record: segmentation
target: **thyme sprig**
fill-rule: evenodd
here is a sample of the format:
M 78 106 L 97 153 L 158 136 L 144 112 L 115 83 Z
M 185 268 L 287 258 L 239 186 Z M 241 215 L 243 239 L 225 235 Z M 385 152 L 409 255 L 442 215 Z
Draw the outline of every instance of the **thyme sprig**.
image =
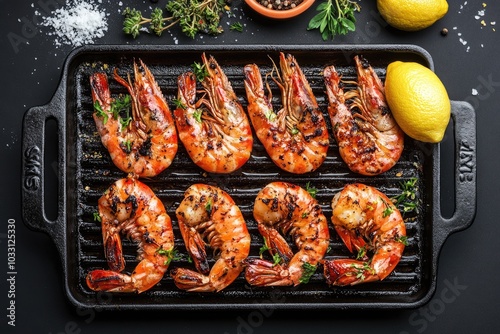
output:
M 344 35 L 351 31 L 355 31 L 355 26 L 356 20 L 354 14 L 357 10 L 359 12 L 361 8 L 357 2 L 349 0 L 328 0 L 319 4 L 316 10 L 319 12 L 311 19 L 308 25 L 308 30 L 319 29 L 322 36 L 323 40 L 328 40 L 330 37 L 333 41 L 335 35 Z
M 140 10 L 127 7 L 123 12 L 124 19 L 123 24 L 123 29 L 124 33 L 136 38 L 144 28 L 151 33 L 161 36 L 164 31 L 178 24 L 183 32 L 189 37 L 194 38 L 197 33 L 204 33 L 214 35 L 222 33 L 223 29 L 220 23 L 224 11 L 231 10 L 224 0 L 170 0 L 165 7 L 165 11 L 160 8 L 154 8 L 149 17 L 145 17 Z M 169 12 L 170 16 L 164 13 Z
M 416 178 L 411 178 L 408 180 L 400 183 L 401 189 L 401 194 L 397 196 L 391 198 L 396 207 L 402 208 L 403 213 L 408 213 L 413 211 L 418 214 L 419 200 L 417 197 L 417 193 L 418 189 L 417 183 L 418 179 Z

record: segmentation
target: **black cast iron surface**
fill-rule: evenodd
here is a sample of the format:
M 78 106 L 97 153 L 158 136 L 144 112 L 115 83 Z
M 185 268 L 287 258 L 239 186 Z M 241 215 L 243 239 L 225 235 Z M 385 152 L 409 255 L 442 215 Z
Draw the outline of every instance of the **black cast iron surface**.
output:
M 252 216 L 253 202 L 259 190 L 271 181 L 286 181 L 306 187 L 307 182 L 318 188 L 317 198 L 326 216 L 331 217 L 330 202 L 335 193 L 348 183 L 364 183 L 376 187 L 392 198 L 401 193 L 401 183 L 413 178 L 418 179 L 417 191 L 418 212 L 405 215 L 409 243 L 395 271 L 385 281 L 352 287 L 328 288 L 319 270 L 309 283 L 295 288 L 252 288 L 247 285 L 242 274 L 232 285 L 220 293 L 204 294 L 182 292 L 177 289 L 168 275 L 157 286 L 143 294 L 118 294 L 109 302 L 98 302 L 97 294 L 86 287 L 85 277 L 91 269 L 106 268 L 100 227 L 93 218 L 98 199 L 115 180 L 127 176 L 113 165 L 96 132 L 92 116 L 93 110 L 89 81 L 90 74 L 104 70 L 110 77 L 116 68 L 122 76 L 132 71 L 131 64 L 139 58 L 148 65 L 170 103 L 177 95 L 177 77 L 200 59 L 202 51 L 214 56 L 222 67 L 245 109 L 243 66 L 255 62 L 264 74 L 272 71 L 271 57 L 276 59 L 280 51 L 292 53 L 306 76 L 325 116 L 327 104 L 322 75 L 324 66 L 333 64 L 346 82 L 357 80 L 352 57 L 362 54 L 384 80 L 386 66 L 394 60 L 418 62 L 432 68 L 432 61 L 426 50 L 413 46 L 368 46 L 330 47 L 318 46 L 278 48 L 255 45 L 246 47 L 138 47 L 89 47 L 77 50 L 67 60 L 59 89 L 49 105 L 33 108 L 26 114 L 23 141 L 24 158 L 23 199 L 24 220 L 31 228 L 48 232 L 58 246 L 65 269 L 65 285 L 68 296 L 76 305 L 87 307 L 164 309 L 201 307 L 210 309 L 227 308 L 248 308 L 250 300 L 265 304 L 273 296 L 281 301 L 271 304 L 276 308 L 351 308 L 412 307 L 425 303 L 434 292 L 438 252 L 444 240 L 452 231 L 468 227 L 475 213 L 475 171 L 461 161 L 464 147 L 470 152 L 475 152 L 475 123 L 473 110 L 466 103 L 453 103 L 453 111 L 459 145 L 455 155 L 457 172 L 457 210 L 451 221 L 446 223 L 437 209 L 439 205 L 439 150 L 437 145 L 428 145 L 406 138 L 402 157 L 391 170 L 377 177 L 364 177 L 350 172 L 338 154 L 338 149 L 332 137 L 326 162 L 314 172 L 300 175 L 286 173 L 277 168 L 256 138 L 251 158 L 239 171 L 225 175 L 207 174 L 192 163 L 182 146 L 171 166 L 158 176 L 144 180 L 160 198 L 173 218 L 177 249 L 185 251 L 174 214 L 187 188 L 196 182 L 217 185 L 230 194 L 241 209 L 252 237 L 251 256 L 258 256 L 262 241 Z M 51 222 L 43 217 L 43 168 L 36 174 L 37 160 L 43 153 L 44 129 L 37 125 L 45 118 L 53 118 L 57 121 L 60 139 L 59 158 L 59 209 L 57 221 Z M 344 258 L 350 256 L 332 227 L 332 240 L 327 258 Z M 124 252 L 128 266 L 125 271 L 131 272 L 137 263 L 134 243 L 124 242 Z M 114 94 L 126 93 L 124 88 L 112 81 L 110 88 Z M 280 107 L 279 90 L 274 85 L 274 106 Z M 191 266 L 185 261 L 174 261 L 170 266 Z M 472 153 L 465 162 L 474 165 L 475 159 Z
M 145 10 L 152 4 L 148 1 L 123 0 L 121 8 L 116 1 L 103 0 L 101 5 L 109 14 L 109 28 L 104 38 L 95 40 L 96 44 L 165 45 L 243 45 L 262 44 L 274 46 L 368 44 L 414 44 L 424 47 L 432 56 L 436 72 L 444 83 L 451 99 L 470 102 L 477 112 L 477 214 L 470 228 L 447 238 L 440 253 L 437 265 L 436 292 L 427 303 L 414 309 L 386 310 L 281 310 L 259 305 L 247 310 L 210 311 L 204 310 L 107 312 L 98 307 L 86 310 L 74 306 L 68 299 L 64 285 L 63 266 L 52 238 L 30 230 L 22 223 L 21 206 L 22 118 L 29 108 L 46 104 L 54 94 L 61 78 L 64 60 L 74 47 L 65 45 L 56 47 L 47 27 L 29 30 L 42 20 L 33 14 L 51 15 L 48 11 L 62 7 L 63 1 L 0 1 L 0 23 L 1 39 L 0 70 L 2 74 L 0 150 L 2 177 L 0 183 L 0 227 L 0 262 L 7 265 L 7 224 L 13 222 L 16 234 L 15 283 L 15 327 L 8 325 L 9 289 L 7 268 L 0 281 L 0 302 L 4 311 L 0 325 L 1 333 L 140 333 L 151 332 L 187 333 L 267 333 L 286 332 L 345 333 L 492 333 L 497 331 L 500 259 L 496 254 L 500 226 L 497 222 L 500 159 L 498 153 L 500 115 L 498 111 L 500 78 L 500 64 L 492 55 L 500 54 L 497 28 L 490 22 L 499 22 L 500 2 L 493 1 L 449 1 L 449 10 L 446 16 L 429 29 L 412 33 L 401 32 L 387 26 L 378 15 L 375 1 L 361 1 L 362 11 L 357 14 L 357 32 L 324 43 L 316 31 L 306 31 L 307 22 L 315 13 L 314 6 L 299 18 L 280 22 L 266 20 L 253 14 L 238 0 L 233 1 L 237 16 L 226 21 L 239 21 L 244 24 L 244 34 L 227 30 L 216 38 L 205 36 L 190 40 L 175 29 L 161 38 L 146 35 L 134 40 L 123 35 L 119 10 L 132 5 Z M 455 150 L 454 126 L 450 125 L 440 148 L 440 193 L 443 216 L 451 216 L 455 207 Z M 57 215 L 57 148 L 58 137 L 55 122 L 47 122 L 45 169 L 47 184 L 45 212 L 53 220 Z M 99 295 L 98 300 L 109 301 L 113 296 Z M 444 26 L 449 29 L 445 38 L 439 33 Z M 484 16 L 476 19 L 479 10 L 485 10 Z M 19 38 L 16 45 L 9 40 L 13 36 Z

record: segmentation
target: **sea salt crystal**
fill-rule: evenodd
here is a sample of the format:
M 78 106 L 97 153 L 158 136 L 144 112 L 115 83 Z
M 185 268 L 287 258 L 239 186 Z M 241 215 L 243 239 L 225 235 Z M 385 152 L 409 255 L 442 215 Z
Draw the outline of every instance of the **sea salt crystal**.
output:
M 108 28 L 105 12 L 101 11 L 97 5 L 91 2 L 72 0 L 65 7 L 55 10 L 50 17 L 44 17 L 41 25 L 53 28 L 54 32 L 47 33 L 51 36 L 55 35 L 54 45 L 59 46 L 63 44 L 75 46 L 75 47 L 87 44 L 93 44 L 95 39 L 103 37 Z
M 477 89 L 474 89 L 473 87 L 472 91 L 472 95 L 477 96 L 478 94 L 478 93 Z

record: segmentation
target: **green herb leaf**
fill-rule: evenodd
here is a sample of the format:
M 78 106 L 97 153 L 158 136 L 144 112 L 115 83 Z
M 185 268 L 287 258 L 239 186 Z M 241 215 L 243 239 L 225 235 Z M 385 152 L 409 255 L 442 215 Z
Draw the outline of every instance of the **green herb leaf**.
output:
M 177 109 L 181 109 L 186 110 L 186 105 L 182 103 L 182 101 L 178 100 L 180 99 L 177 99 L 177 98 L 172 101 Z
M 182 259 L 182 257 L 180 253 L 175 249 L 174 248 L 167 250 L 163 249 L 162 246 L 157 250 L 157 252 L 158 254 L 163 256 L 167 257 L 167 258 L 164 263 L 164 265 L 168 265 L 173 261 L 178 261 Z
M 281 256 L 277 253 L 276 252 L 273 256 L 273 266 L 280 264 L 283 260 L 282 260 Z
M 385 208 L 383 212 L 383 218 L 385 218 L 392 214 L 394 210 L 381 196 L 380 199 L 383 203 L 385 206 Z
M 204 110 L 198 109 L 197 109 L 193 112 L 193 116 L 198 123 L 202 123 L 202 119 L 201 119 L 203 111 Z
M 204 64 L 201 64 L 197 62 L 194 62 L 191 66 L 192 70 L 196 77 L 199 82 L 201 82 L 208 76 L 209 76 L 208 70 L 206 68 Z
M 373 275 L 376 271 L 372 268 L 371 268 L 369 263 L 367 262 L 363 262 L 362 265 L 361 265 L 354 263 L 351 264 L 351 268 L 355 269 L 353 274 L 356 276 L 357 280 L 358 278 L 360 281 L 364 281 L 366 277 L 365 274 L 369 274 Z
M 212 208 L 212 200 L 210 199 L 206 202 L 205 206 L 205 210 L 210 214 L 211 214 Z
M 276 118 L 277 117 L 275 113 L 272 109 L 267 109 L 269 110 L 265 111 L 265 116 L 268 121 L 273 122 Z
M 98 100 L 96 100 L 93 105 L 95 112 L 95 114 L 99 117 L 103 118 L 103 124 L 105 125 L 107 122 L 109 117 L 107 113 L 103 110 Z
M 128 34 L 135 38 L 139 35 L 141 26 L 143 23 L 144 18 L 142 17 L 142 13 L 138 10 L 126 7 L 122 14 L 125 18 L 123 24 L 123 30 L 125 34 Z
M 118 98 L 113 100 L 111 104 L 111 112 L 114 119 L 118 119 L 121 125 L 121 129 L 125 128 L 131 123 L 132 119 L 130 115 L 131 111 L 131 96 L 127 94 Z
M 130 140 L 125 140 L 127 141 L 123 141 L 121 144 L 122 149 L 127 153 L 130 153 L 132 148 L 132 141 Z
M 99 212 L 95 212 L 94 211 L 93 216 L 94 221 L 101 222 L 102 222 L 101 216 L 100 216 Z
M 262 245 L 259 250 L 259 255 L 261 259 L 263 254 L 264 253 L 270 249 L 267 245 L 267 242 L 265 236 L 264 238 L 263 237 L 264 241 L 263 247 Z
M 408 237 L 406 236 L 400 236 L 395 238 L 395 241 L 400 242 L 404 245 L 407 246 L 408 246 Z
M 358 251 L 358 253 L 356 257 L 356 260 L 360 260 L 364 258 L 366 255 L 366 247 L 361 247 Z
M 303 272 L 300 279 L 299 280 L 300 283 L 307 284 L 315 272 L 317 268 L 318 267 L 307 262 L 304 262 L 302 266 L 303 270 Z
M 243 32 L 243 25 L 239 22 L 235 22 L 230 25 L 230 30 L 239 32 Z
M 316 9 L 318 12 L 309 22 L 307 29 L 310 30 L 318 29 L 320 32 L 323 40 L 334 39 L 334 36 L 339 35 L 344 35 L 351 31 L 355 31 L 355 25 L 356 21 L 354 15 L 355 11 L 360 11 L 361 7 L 355 1 L 347 0 L 328 0 L 321 3 Z
M 306 191 L 312 196 L 310 197 L 316 198 L 317 192 L 317 188 L 311 186 L 309 181 L 308 183 L 307 181 L 306 186 Z
M 403 213 L 415 212 L 418 214 L 419 201 L 417 198 L 417 193 L 418 189 L 417 182 L 417 178 L 410 178 L 409 180 L 400 183 L 401 189 L 402 190 L 401 194 L 392 198 L 391 199 L 398 208 L 402 209 Z

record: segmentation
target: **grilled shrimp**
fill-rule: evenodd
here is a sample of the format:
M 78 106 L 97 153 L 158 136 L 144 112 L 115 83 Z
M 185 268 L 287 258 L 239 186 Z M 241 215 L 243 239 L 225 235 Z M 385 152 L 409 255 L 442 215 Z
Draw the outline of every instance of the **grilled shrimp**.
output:
M 208 74 L 203 80 L 204 95 L 196 102 L 196 76 L 191 72 L 186 72 L 178 77 L 178 103 L 174 114 L 179 136 L 193 162 L 207 172 L 216 173 L 231 173 L 244 165 L 251 155 L 253 140 L 251 129 L 248 119 L 232 88 L 231 84 L 221 68 L 213 57 L 208 58 L 203 53 L 202 58 L 204 66 Z
M 280 53 L 280 60 L 281 74 L 274 80 L 280 88 L 283 107 L 275 113 L 271 104 L 271 90 L 267 84 L 268 95 L 265 94 L 264 85 L 258 66 L 254 64 L 249 64 L 244 67 L 246 93 L 248 102 L 248 112 L 257 136 L 265 148 L 273 162 L 282 169 L 291 173 L 300 174 L 316 170 L 322 164 L 326 157 L 329 143 L 328 132 L 325 121 L 307 80 L 293 56 Z
M 170 218 L 161 201 L 147 185 L 133 178 L 129 177 L 117 181 L 105 192 L 98 202 L 99 215 L 101 220 L 104 250 L 108 264 L 109 270 L 98 269 L 90 272 L 87 276 L 86 281 L 89 288 L 95 291 L 122 292 L 143 292 L 151 288 L 161 280 L 164 275 L 173 256 L 174 237 Z M 120 233 L 125 234 L 131 239 L 138 243 L 140 261 L 131 275 L 122 273 L 125 267 L 125 262 L 123 257 Z
M 131 115 L 122 118 L 114 106 L 109 87 L 107 77 L 104 73 L 94 73 L 90 79 L 95 111 L 93 117 L 103 144 L 109 152 L 113 163 L 124 172 L 133 173 L 140 177 L 150 177 L 155 176 L 170 166 L 176 154 L 178 146 L 177 134 L 171 113 L 160 89 L 148 67 L 141 60 L 140 65 L 145 73 L 141 72 L 138 65 L 134 62 L 134 69 L 135 83 L 131 82 L 130 75 L 127 80 L 120 77 L 115 69 L 114 79 L 127 88 L 131 98 Z
M 404 134 L 393 118 L 385 100 L 383 83 L 365 59 L 356 56 L 355 59 L 358 78 L 357 89 L 344 93 L 339 76 L 333 65 L 328 67 L 324 70 L 324 79 L 329 103 L 328 108 L 334 135 L 338 145 L 341 157 L 346 163 L 351 171 L 367 176 L 378 175 L 392 168 L 400 158 L 404 145 Z M 345 104 L 350 99 L 350 105 Z
M 179 227 L 187 249 L 195 265 L 197 272 L 186 268 L 176 268 L 171 271 L 171 275 L 177 287 L 189 291 L 205 292 L 220 291 L 225 288 L 235 280 L 243 270 L 243 262 L 248 256 L 250 249 L 250 236 L 241 211 L 229 195 L 218 187 L 201 184 L 195 184 L 188 188 L 182 201 L 176 211 Z M 212 248 L 214 253 L 218 253 L 218 259 L 210 270 L 205 249 L 205 239 L 208 246 Z
M 333 211 L 332 220 L 335 229 L 350 252 L 357 251 L 359 260 L 351 259 L 345 259 L 323 260 L 324 274 L 328 284 L 342 286 L 382 280 L 390 274 L 399 262 L 406 244 L 406 229 L 401 214 L 388 197 L 377 189 L 363 184 L 349 184 L 343 190 L 335 195 L 332 201 L 332 207 Z M 366 256 L 372 252 L 374 256 L 370 259 Z
M 283 182 L 272 182 L 260 191 L 255 201 L 253 213 L 254 217 L 257 222 L 259 231 L 264 238 L 264 249 L 268 249 L 274 260 L 274 263 L 260 258 L 248 258 L 245 276 L 250 285 L 263 286 L 283 286 L 296 285 L 307 282 L 314 272 L 318 263 L 323 257 L 327 250 L 329 241 L 328 223 L 318 203 L 307 191 L 296 185 Z M 294 255 L 291 248 L 287 243 L 283 235 L 290 235 L 299 250 Z

